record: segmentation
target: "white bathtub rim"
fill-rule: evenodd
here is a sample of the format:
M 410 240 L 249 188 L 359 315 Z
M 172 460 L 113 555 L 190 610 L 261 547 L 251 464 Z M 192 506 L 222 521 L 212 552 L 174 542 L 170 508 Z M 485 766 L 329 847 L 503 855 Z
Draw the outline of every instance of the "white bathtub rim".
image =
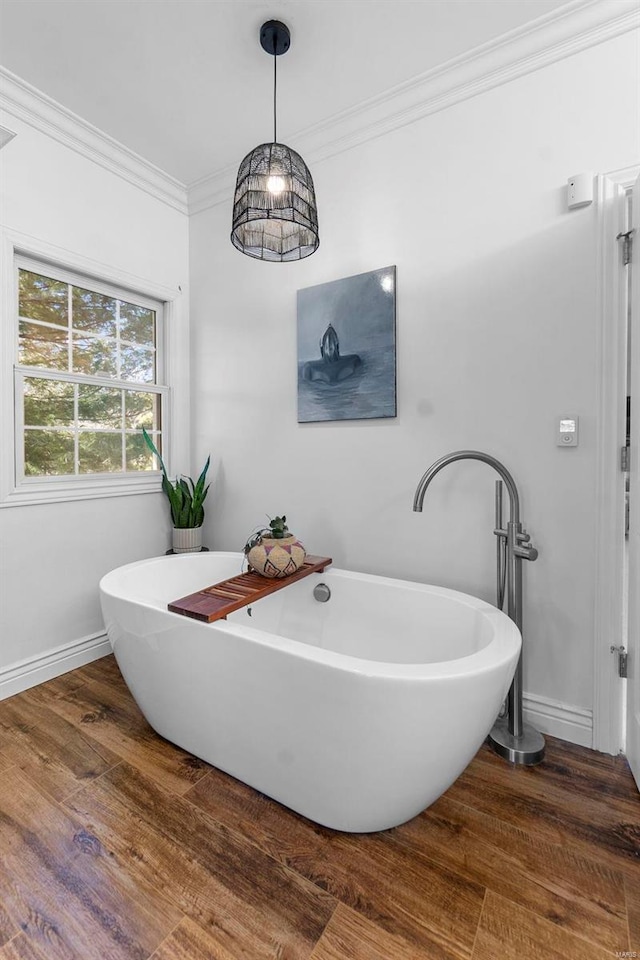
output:
M 347 578 L 372 577 L 384 584 L 389 584 L 446 596 L 478 611 L 492 625 L 493 639 L 479 651 L 450 660 L 425 663 L 401 663 L 365 659 L 327 649 L 244 624 L 220 620 L 209 624 L 171 612 L 167 608 L 134 595 L 129 596 L 109 588 L 109 580 L 141 566 L 161 562 L 193 562 L 198 553 L 157 557 L 138 561 L 116 568 L 101 579 L 100 590 L 107 595 L 149 610 L 176 621 L 176 625 L 189 624 L 189 628 L 222 633 L 228 636 L 241 638 L 253 644 L 272 647 L 293 656 L 366 678 L 387 678 L 422 681 L 452 679 L 467 675 L 472 676 L 499 669 L 518 655 L 521 645 L 521 636 L 514 622 L 495 607 L 482 599 L 448 588 L 334 568 L 327 569 Z M 241 560 L 242 553 L 218 551 L 219 556 Z M 111 638 L 115 648 L 118 639 Z
M 517 654 L 519 647 L 512 646 L 506 637 L 502 645 L 505 649 L 499 653 L 493 646 L 503 638 L 497 637 L 481 651 L 453 660 L 428 663 L 402 663 L 370 660 L 326 649 L 240 624 L 224 624 L 219 622 L 204 626 L 258 644 L 265 644 L 294 656 L 365 678 L 381 678 L 424 681 L 432 681 L 475 676 L 500 668 Z
M 330 564 L 323 573 L 336 574 L 347 579 L 373 579 L 385 585 L 405 588 L 417 592 L 435 593 L 447 597 L 467 606 L 483 611 L 495 611 L 512 623 L 514 623 L 493 605 L 476 596 L 440 585 L 388 577 L 381 575 L 348 570 Z M 99 584 L 99 589 L 112 596 L 133 601 L 163 612 L 166 608 L 142 599 L 109 589 L 109 580 L 141 566 L 150 566 L 156 563 L 193 563 L 216 555 L 222 558 L 236 560 L 240 563 L 245 559 L 243 553 L 231 551 L 208 551 L 204 553 L 189 553 L 151 557 L 114 568 L 102 577 Z M 239 566 L 236 576 L 242 572 Z M 321 572 L 313 576 L 323 576 Z

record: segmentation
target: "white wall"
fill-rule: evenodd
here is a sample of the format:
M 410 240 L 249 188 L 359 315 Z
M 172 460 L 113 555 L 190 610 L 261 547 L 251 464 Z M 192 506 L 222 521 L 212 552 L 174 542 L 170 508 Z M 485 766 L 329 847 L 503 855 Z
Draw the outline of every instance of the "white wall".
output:
M 160 493 L 51 504 L 0 508 L 0 698 L 109 650 L 100 637 L 104 630 L 97 589 L 100 576 L 117 565 L 163 552 L 170 544 L 170 520 L 164 496 Z M 2 115 L 0 123 L 18 134 L 2 151 L 1 208 L 2 226 L 104 265 L 105 273 L 123 271 L 152 286 L 188 290 L 188 217 L 11 114 Z M 2 324 L 13 323 L 12 317 L 2 316 Z M 188 324 L 186 303 L 181 322 Z
M 626 34 L 313 166 L 319 204 L 321 245 L 315 256 L 296 264 L 264 264 L 239 255 L 229 243 L 231 201 L 191 217 L 192 360 L 197 463 L 211 450 L 219 467 L 206 521 L 206 539 L 214 548 L 237 549 L 267 514 L 284 513 L 312 553 L 330 555 L 339 566 L 457 587 L 491 600 L 494 596 L 493 473 L 486 465 L 467 462 L 450 466 L 429 488 L 422 516 L 412 513 L 413 492 L 423 472 L 437 457 L 461 447 L 483 450 L 501 458 L 519 484 L 524 521 L 541 553 L 537 563 L 525 565 L 525 689 L 531 698 L 546 698 L 587 713 L 591 708 L 593 641 L 596 377 L 596 205 L 568 213 L 565 203 L 566 178 L 582 171 L 606 172 L 638 161 L 635 37 Z M 398 419 L 298 425 L 296 418 L 296 289 L 396 263 L 397 267 Z M 559 449 L 555 444 L 555 418 L 563 413 L 578 413 L 581 429 L 579 449 Z

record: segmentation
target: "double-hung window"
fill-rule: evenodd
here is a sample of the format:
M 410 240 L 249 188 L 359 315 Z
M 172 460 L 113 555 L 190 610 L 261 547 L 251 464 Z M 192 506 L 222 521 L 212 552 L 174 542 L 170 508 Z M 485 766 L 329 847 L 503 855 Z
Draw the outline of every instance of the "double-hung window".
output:
M 153 480 L 156 490 L 158 465 L 145 442 L 141 429 L 145 428 L 160 451 L 163 446 L 163 426 L 167 421 L 168 389 L 165 372 L 163 304 L 115 286 L 20 256 L 15 259 L 17 306 L 15 373 L 15 489 L 23 491 L 57 493 L 74 490 L 79 496 L 144 491 L 146 482 Z

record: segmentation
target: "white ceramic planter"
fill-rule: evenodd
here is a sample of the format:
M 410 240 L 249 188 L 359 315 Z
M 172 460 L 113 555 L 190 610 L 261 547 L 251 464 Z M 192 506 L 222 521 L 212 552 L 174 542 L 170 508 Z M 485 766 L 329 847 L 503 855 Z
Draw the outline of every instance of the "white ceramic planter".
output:
M 177 528 L 173 527 L 173 550 L 175 554 L 182 553 L 200 552 L 202 547 L 202 527 L 186 528 Z

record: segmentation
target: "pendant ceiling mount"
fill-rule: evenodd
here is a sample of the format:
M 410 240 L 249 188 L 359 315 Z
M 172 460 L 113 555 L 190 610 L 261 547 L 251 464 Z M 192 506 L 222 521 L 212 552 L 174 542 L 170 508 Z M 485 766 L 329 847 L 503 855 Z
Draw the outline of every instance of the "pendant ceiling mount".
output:
M 314 186 L 312 176 L 301 156 L 289 147 L 277 141 L 277 119 L 276 102 L 277 80 L 277 58 L 288 51 L 291 41 L 289 29 L 282 21 L 271 20 L 264 23 L 260 30 L 260 46 L 274 59 L 273 110 L 273 141 L 254 148 L 243 160 L 239 169 L 234 197 L 233 218 L 231 241 L 240 252 L 257 259 L 279 262 L 303 259 L 315 252 L 319 244 L 318 221 Z
M 290 32 L 287 26 L 280 21 L 274 20 L 270 20 L 263 24 L 260 31 L 260 42 L 264 51 L 270 55 L 279 56 L 287 52 L 290 46 Z

